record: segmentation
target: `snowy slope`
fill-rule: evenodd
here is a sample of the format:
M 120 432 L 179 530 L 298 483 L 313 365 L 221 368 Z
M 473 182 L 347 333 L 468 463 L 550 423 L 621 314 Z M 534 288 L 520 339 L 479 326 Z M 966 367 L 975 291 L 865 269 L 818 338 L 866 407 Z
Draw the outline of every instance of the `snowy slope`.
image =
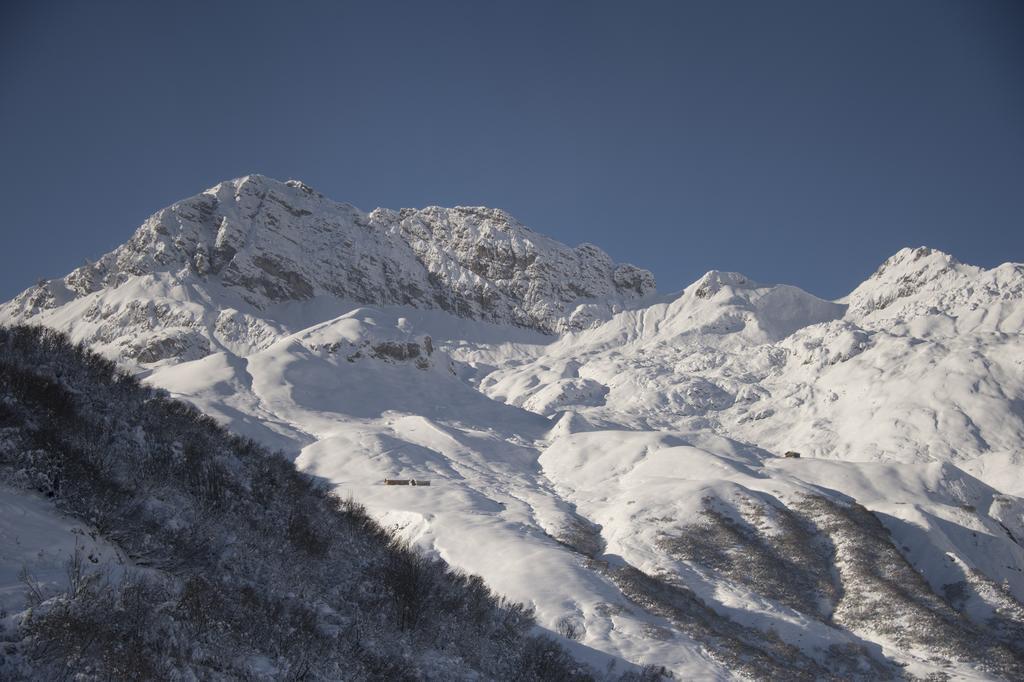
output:
M 126 560 L 118 549 L 100 538 L 86 526 L 58 513 L 51 502 L 39 495 L 0 485 L 0 614 L 18 613 L 25 605 L 25 580 L 29 579 L 40 592 L 47 594 L 61 593 L 69 588 L 69 578 L 66 565 L 77 553 L 91 568 L 100 566 L 117 578 Z
M 737 273 L 710 272 L 678 294 L 655 297 L 648 272 L 616 265 L 595 247 L 565 248 L 492 209 L 359 210 L 329 201 L 303 185 L 252 177 L 223 184 L 154 215 L 127 244 L 91 266 L 26 292 L 0 309 L 0 322 L 29 321 L 56 327 L 141 371 L 150 382 L 192 402 L 231 428 L 282 450 L 304 469 L 365 503 L 376 517 L 455 566 L 479 574 L 498 592 L 535 605 L 542 626 L 573 623 L 585 645 L 629 662 L 665 665 L 686 679 L 862 677 L 866 679 L 947 673 L 970 680 L 1024 676 L 1024 341 L 1024 266 L 1015 263 L 984 271 L 929 249 L 903 249 L 842 301 L 828 302 L 788 285 L 763 285 Z M 386 477 L 430 480 L 430 487 L 385 486 Z

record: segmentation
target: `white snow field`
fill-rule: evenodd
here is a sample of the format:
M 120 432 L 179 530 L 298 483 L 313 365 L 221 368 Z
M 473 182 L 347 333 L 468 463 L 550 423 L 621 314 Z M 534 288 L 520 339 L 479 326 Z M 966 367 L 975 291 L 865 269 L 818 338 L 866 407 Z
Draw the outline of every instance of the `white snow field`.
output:
M 982 270 L 926 248 L 901 250 L 842 301 L 827 302 L 790 285 L 761 285 L 739 274 L 713 271 L 677 294 L 657 295 L 649 272 L 613 261 L 595 246 L 567 247 L 528 230 L 500 210 L 469 208 L 362 212 L 326 199 L 301 183 L 250 176 L 222 184 L 153 215 L 123 247 L 61 279 L 41 283 L 0 308 L 0 322 L 52 325 L 146 376 L 147 381 L 193 403 L 232 429 L 280 450 L 301 468 L 365 504 L 377 518 L 454 566 L 481 575 L 494 590 L 535 606 L 539 623 L 556 633 L 572 623 L 590 663 L 608 664 L 589 649 L 630 663 L 663 665 L 682 679 L 786 678 L 788 670 L 814 677 L 1007 679 L 1024 664 L 1024 264 Z M 40 557 L 67 547 L 67 525 L 4 490 L 3 538 L 39 525 Z M 0 596 L 7 603 L 15 557 L 7 547 L 0 557 Z M 430 486 L 384 485 L 395 479 L 429 480 Z

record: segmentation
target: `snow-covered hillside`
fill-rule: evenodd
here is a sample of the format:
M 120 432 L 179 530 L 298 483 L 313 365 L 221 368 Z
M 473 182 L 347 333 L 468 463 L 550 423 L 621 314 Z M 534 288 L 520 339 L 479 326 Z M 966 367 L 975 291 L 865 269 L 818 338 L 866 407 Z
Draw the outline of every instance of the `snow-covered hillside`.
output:
M 8 682 L 47 680 L 334 680 L 507 679 L 594 682 L 598 675 L 550 638 L 537 634 L 530 607 L 495 596 L 482 581 L 429 558 L 375 523 L 358 503 L 341 498 L 273 452 L 228 432 L 194 408 L 140 383 L 105 360 L 43 327 L 0 328 L 0 589 L 0 678 Z M 611 678 L 623 682 L 653 682 L 659 670 L 619 670 Z
M 1010 263 L 985 271 L 930 249 L 903 249 L 840 302 L 825 301 L 792 286 L 759 284 L 740 274 L 712 271 L 681 292 L 657 297 L 649 272 L 613 262 L 595 246 L 570 248 L 530 231 L 503 212 L 490 209 L 359 210 L 329 201 L 302 184 L 252 176 L 223 184 L 153 215 L 127 244 L 93 264 L 28 290 L 0 309 L 0 323 L 31 322 L 59 328 L 194 404 L 232 429 L 283 451 L 303 469 L 365 504 L 377 519 L 455 567 L 481 575 L 496 592 L 534 605 L 540 625 L 581 639 L 580 655 L 603 665 L 595 651 L 632 663 L 665 665 L 684 679 L 778 678 L 1021 678 L 1024 670 L 1024 266 Z M 383 485 L 395 479 L 430 480 L 430 486 Z

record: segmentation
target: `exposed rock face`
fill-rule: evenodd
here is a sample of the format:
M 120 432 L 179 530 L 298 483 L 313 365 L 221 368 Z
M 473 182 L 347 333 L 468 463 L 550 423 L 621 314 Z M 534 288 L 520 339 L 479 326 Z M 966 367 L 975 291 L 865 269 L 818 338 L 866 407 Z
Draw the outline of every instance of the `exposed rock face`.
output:
M 527 327 L 550 333 L 581 328 L 606 318 L 613 306 L 653 293 L 656 284 L 650 272 L 628 265 L 616 265 L 601 249 L 587 243 L 573 249 L 529 230 L 502 210 L 483 208 L 378 209 L 367 214 L 347 204 L 331 201 L 298 181 L 281 182 L 254 175 L 221 184 L 160 211 L 148 219 L 123 246 L 64 277 L 27 291 L 14 300 L 9 315 L 24 318 L 102 289 L 118 287 L 133 277 L 166 273 L 185 286 L 220 284 L 260 311 L 276 303 L 330 295 L 360 303 L 410 305 L 423 308 L 440 308 L 466 317 Z

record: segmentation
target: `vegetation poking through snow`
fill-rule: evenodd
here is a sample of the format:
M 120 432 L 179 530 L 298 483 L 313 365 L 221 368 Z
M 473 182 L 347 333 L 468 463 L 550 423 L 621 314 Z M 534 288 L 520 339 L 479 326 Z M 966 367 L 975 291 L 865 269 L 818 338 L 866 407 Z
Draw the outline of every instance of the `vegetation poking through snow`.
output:
M 853 632 L 877 634 L 904 649 L 922 649 L 941 660 L 970 661 L 980 670 L 1011 679 L 1024 679 L 1024 656 L 1018 643 L 1004 639 L 1006 632 L 974 622 L 954 609 L 948 599 L 935 593 L 922 575 L 916 571 L 893 544 L 889 533 L 876 516 L 859 504 L 842 505 L 820 496 L 807 496 L 795 509 L 811 520 L 822 534 L 827 535 L 835 549 L 835 567 L 842 585 L 842 595 L 833 615 L 834 622 Z
M 784 641 L 776 632 L 766 632 L 744 625 L 718 613 L 689 589 L 668 579 L 649 575 L 627 564 L 620 567 L 606 567 L 604 571 L 628 597 L 649 612 L 664 617 L 686 635 L 703 644 L 708 654 L 730 671 L 745 678 L 763 680 L 871 680 L 900 678 L 899 671 L 872 658 L 861 647 L 837 644 L 830 646 L 820 662 L 797 647 Z
M 1011 679 L 1024 678 L 1024 661 L 1019 640 L 1019 602 L 1000 592 L 1003 608 L 986 623 L 975 623 L 956 609 L 957 592 L 969 589 L 967 583 L 947 586 L 946 594 L 939 596 L 895 547 L 888 531 L 873 513 L 855 503 L 844 505 L 818 495 L 807 495 L 788 508 L 779 503 L 756 503 L 748 498 L 735 508 L 737 519 L 716 507 L 716 499 L 706 496 L 700 522 L 687 524 L 663 536 L 659 545 L 672 556 L 717 579 L 725 578 L 824 623 L 871 640 L 880 639 L 896 649 L 925 651 L 933 660 L 967 662 L 983 671 Z M 713 641 L 713 635 L 733 629 L 728 646 L 718 647 L 715 655 L 730 663 L 745 642 L 770 656 L 778 646 L 773 637 L 740 628 L 708 609 L 687 589 L 663 584 L 658 578 L 623 569 L 615 576 L 628 592 L 663 615 L 682 624 L 698 641 Z M 831 647 L 823 661 L 828 672 L 818 670 L 795 651 L 789 662 L 795 675 L 815 679 L 829 674 L 847 678 L 860 674 L 868 679 L 908 675 L 876 663 L 864 646 Z M 977 577 L 976 588 L 999 589 Z M 773 666 L 771 659 L 757 663 L 767 670 Z M 744 653 L 742 659 L 761 655 Z M 786 678 L 785 667 L 778 670 Z
M 752 503 L 745 505 L 746 518 L 738 520 L 715 508 L 713 498 L 706 497 L 700 523 L 688 524 L 675 533 L 664 537 L 661 544 L 674 557 L 703 568 L 757 590 L 761 594 L 808 615 L 822 619 L 828 619 L 838 597 L 838 590 L 831 573 L 833 549 L 825 538 L 817 534 L 809 523 L 781 504 L 765 507 Z M 777 526 L 776 532 L 766 532 L 769 520 Z
M 443 678 L 592 679 L 593 673 L 570 657 L 553 639 L 535 635 L 531 609 L 494 595 L 480 578 L 455 571 L 406 547 L 370 519 L 358 503 L 337 498 L 282 458 L 230 433 L 192 407 L 142 385 L 108 361 L 43 328 L 16 327 L 0 330 L 0 477 L 14 487 L 47 495 L 61 511 L 85 522 L 124 551 L 125 567 L 93 567 L 76 552 L 68 567 L 68 590 L 49 595 L 26 574 L 28 609 L 10 618 L 0 653 L 0 678 L 103 679 L 418 679 Z

